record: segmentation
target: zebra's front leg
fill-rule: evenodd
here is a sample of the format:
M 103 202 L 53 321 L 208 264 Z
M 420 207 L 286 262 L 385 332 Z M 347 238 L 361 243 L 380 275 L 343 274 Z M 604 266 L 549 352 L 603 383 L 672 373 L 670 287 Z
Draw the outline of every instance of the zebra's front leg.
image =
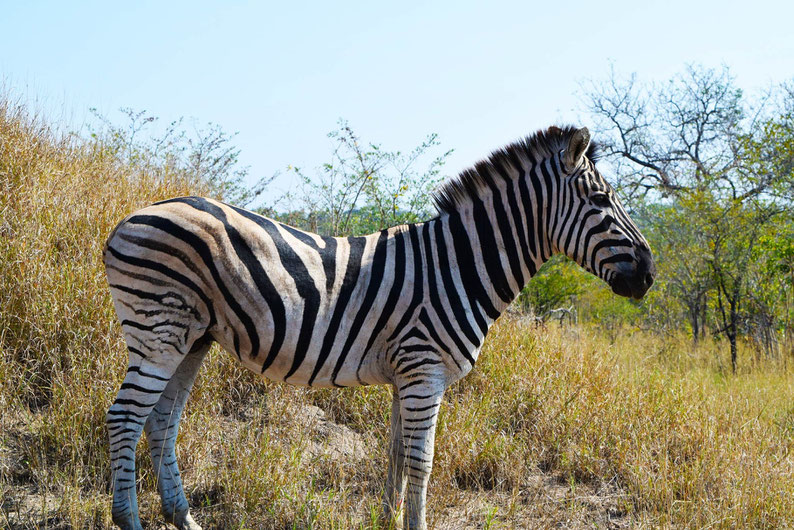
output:
M 426 495 L 433 461 L 435 432 L 440 405 L 445 391 L 445 386 L 441 378 L 428 379 L 422 374 L 399 386 L 400 411 L 402 427 L 402 435 L 405 452 L 405 461 L 404 466 L 407 483 L 405 497 L 404 530 L 426 530 Z
M 404 461 L 405 453 L 402 432 L 402 423 L 400 409 L 400 401 L 396 387 L 393 391 L 393 398 L 391 416 L 391 436 L 387 477 L 383 500 L 383 509 L 387 520 L 399 515 L 402 503 L 406 477 L 404 467 Z
M 211 344 L 206 344 L 186 357 L 168 383 L 159 400 L 145 423 L 145 428 L 162 504 L 162 512 L 166 520 L 174 525 L 180 530 L 202 530 L 190 514 L 187 500 L 184 493 L 175 453 L 175 445 L 182 413 L 199 368 Z

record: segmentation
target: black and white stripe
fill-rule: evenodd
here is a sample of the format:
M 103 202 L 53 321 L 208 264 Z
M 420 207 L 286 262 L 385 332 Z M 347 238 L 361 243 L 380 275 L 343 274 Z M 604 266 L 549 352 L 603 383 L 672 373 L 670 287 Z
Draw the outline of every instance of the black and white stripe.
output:
M 387 383 L 394 386 L 391 456 L 384 504 L 390 513 L 407 494 L 406 521 L 410 528 L 424 528 L 425 494 L 432 462 L 436 420 L 445 387 L 472 370 L 488 329 L 536 271 L 554 252 L 563 252 L 611 284 L 618 294 L 641 296 L 652 282 L 653 268 L 647 244 L 593 164 L 594 153 L 586 130 L 550 128 L 497 152 L 439 189 L 435 196 L 440 215 L 424 223 L 394 227 L 364 237 L 336 238 L 318 236 L 210 199 L 186 197 L 161 202 L 130 215 L 110 234 L 105 253 L 108 280 L 130 353 L 130 367 L 117 398 L 108 414 L 114 487 L 113 517 L 122 528 L 140 528 L 134 486 L 134 453 L 142 430 L 147 430 L 166 517 L 180 528 L 198 528 L 189 513 L 174 455 L 174 443 L 183 407 L 199 366 L 211 342 L 216 341 L 249 368 L 270 379 L 301 385 L 336 387 Z

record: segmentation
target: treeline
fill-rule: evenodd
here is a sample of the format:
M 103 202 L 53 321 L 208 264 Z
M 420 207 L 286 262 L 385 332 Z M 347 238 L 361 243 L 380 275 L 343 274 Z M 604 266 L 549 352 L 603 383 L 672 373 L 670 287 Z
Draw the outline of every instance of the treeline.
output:
M 613 73 L 607 81 L 590 83 L 583 98 L 596 121 L 607 165 L 614 170 L 618 189 L 648 235 L 658 262 L 658 284 L 646 303 L 640 305 L 642 319 L 660 330 L 686 329 L 695 341 L 722 335 L 729 340 L 733 370 L 736 366 L 737 339 L 744 338 L 753 342 L 759 352 L 769 355 L 794 354 L 792 335 L 794 268 L 794 83 L 769 88 L 766 93 L 748 97 L 736 85 L 727 67 L 718 70 L 691 67 L 664 83 L 640 83 L 634 76 L 622 79 Z

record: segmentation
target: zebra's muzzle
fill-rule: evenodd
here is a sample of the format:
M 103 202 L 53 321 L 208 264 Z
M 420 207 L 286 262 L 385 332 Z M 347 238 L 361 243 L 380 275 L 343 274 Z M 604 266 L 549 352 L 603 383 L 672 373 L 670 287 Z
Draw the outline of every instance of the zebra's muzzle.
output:
M 645 248 L 638 248 L 636 252 L 636 258 L 634 262 L 628 263 L 623 267 L 618 272 L 609 283 L 614 293 L 625 297 L 629 297 L 638 300 L 642 299 L 653 284 L 656 273 L 655 265 L 649 249 Z

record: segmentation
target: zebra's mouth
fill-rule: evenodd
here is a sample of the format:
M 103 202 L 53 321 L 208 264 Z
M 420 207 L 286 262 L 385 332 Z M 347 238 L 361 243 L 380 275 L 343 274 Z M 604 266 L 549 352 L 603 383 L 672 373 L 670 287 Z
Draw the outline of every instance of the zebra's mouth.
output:
M 649 250 L 644 249 L 637 250 L 637 257 L 635 262 L 631 264 L 626 263 L 628 270 L 624 270 L 617 274 L 609 283 L 614 293 L 637 300 L 641 300 L 653 284 L 656 272 L 655 266 Z
M 617 295 L 637 300 L 641 300 L 645 295 L 653 282 L 653 276 L 647 273 L 645 278 L 639 279 L 629 276 L 618 276 L 610 282 L 610 286 L 613 292 Z

